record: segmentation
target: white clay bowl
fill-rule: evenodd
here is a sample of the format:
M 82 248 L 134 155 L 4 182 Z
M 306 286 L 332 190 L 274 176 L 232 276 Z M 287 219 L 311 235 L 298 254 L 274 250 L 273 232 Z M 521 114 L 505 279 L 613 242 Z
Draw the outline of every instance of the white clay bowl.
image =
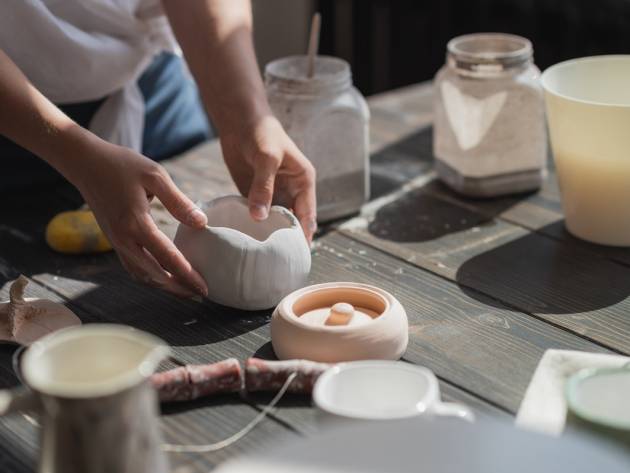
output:
M 240 196 L 225 196 L 203 204 L 202 209 L 208 217 L 208 226 L 204 229 L 194 229 L 184 225 L 178 227 L 174 242 L 195 269 L 202 275 L 208 286 L 208 298 L 217 303 L 236 308 L 250 310 L 267 309 L 276 306 L 281 299 L 292 291 L 306 284 L 311 264 L 311 254 L 306 238 L 295 216 L 285 208 L 272 205 L 268 219 L 256 222 L 250 215 L 247 200 Z
M 337 282 L 314 285 L 297 290 L 283 299 L 274 311 L 271 322 L 271 333 L 272 343 L 276 356 L 280 359 L 302 359 L 333 363 L 368 359 L 397 360 L 403 355 L 408 343 L 408 323 L 406 313 L 400 302 L 389 293 L 379 288 L 363 284 L 346 282 Z M 328 322 L 335 319 L 335 308 L 345 309 L 348 305 L 354 309 L 354 315 L 348 324 L 342 325 L 327 325 Z

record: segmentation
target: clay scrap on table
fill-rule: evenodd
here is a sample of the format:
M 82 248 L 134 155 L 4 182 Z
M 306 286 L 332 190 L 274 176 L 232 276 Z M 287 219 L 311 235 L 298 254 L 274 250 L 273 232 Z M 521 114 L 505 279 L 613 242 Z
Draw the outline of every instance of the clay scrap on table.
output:
M 21 275 L 12 284 L 10 288 L 10 301 L 0 303 L 0 341 L 28 346 L 40 338 L 59 329 L 82 324 L 80 319 L 69 309 L 65 305 L 45 299 L 24 298 L 24 293 L 29 281 L 25 276 Z
M 152 384 L 158 391 L 160 401 L 165 402 L 183 400 L 191 400 L 219 393 L 239 392 L 242 387 L 242 371 L 238 360 L 231 358 L 217 363 L 204 365 L 186 365 L 167 371 L 154 374 L 151 378 Z
M 294 393 L 311 393 L 314 385 L 318 377 L 325 371 L 332 366 L 331 364 L 315 362 L 307 360 L 294 360 L 270 361 L 254 358 L 249 358 L 245 364 L 245 385 L 248 392 L 261 391 L 277 391 L 282 387 L 286 380 L 295 371 L 297 375 L 286 391 Z
M 213 364 L 201 365 L 187 365 L 163 372 L 154 374 L 151 378 L 151 382 L 158 392 L 158 396 L 161 402 L 182 401 L 187 401 L 210 395 L 224 393 L 266 391 L 278 391 L 292 373 L 296 372 L 297 376 L 288 387 L 288 392 L 310 394 L 317 378 L 332 365 L 303 360 L 270 361 L 254 358 L 246 359 L 244 371 L 237 359 L 231 358 Z

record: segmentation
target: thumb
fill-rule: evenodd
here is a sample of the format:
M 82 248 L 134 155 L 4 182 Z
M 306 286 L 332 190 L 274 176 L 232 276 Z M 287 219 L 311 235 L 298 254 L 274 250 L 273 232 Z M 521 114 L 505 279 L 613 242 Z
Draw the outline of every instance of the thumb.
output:
M 203 228 L 207 223 L 207 217 L 204 212 L 195 205 L 174 183 L 166 171 L 162 171 L 156 179 L 153 179 L 148 188 L 162 203 L 166 208 L 177 220 L 186 225 L 196 228 Z
M 248 196 L 249 206 L 251 216 L 257 220 L 265 220 L 268 216 L 269 210 L 273 196 L 275 178 L 278 166 L 276 165 L 274 160 L 266 159 L 259 162 L 254 171 L 254 175 Z

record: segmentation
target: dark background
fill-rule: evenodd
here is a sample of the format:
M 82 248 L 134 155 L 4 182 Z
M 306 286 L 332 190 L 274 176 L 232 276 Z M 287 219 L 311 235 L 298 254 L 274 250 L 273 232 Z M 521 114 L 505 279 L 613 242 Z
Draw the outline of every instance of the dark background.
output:
M 322 14 L 320 53 L 342 57 L 351 63 L 355 85 L 366 95 L 430 79 L 444 63 L 446 43 L 451 38 L 461 34 L 486 31 L 506 32 L 525 36 L 533 42 L 536 64 L 542 69 L 562 60 L 581 56 L 630 52 L 630 0 L 472 0 L 466 1 L 442 0 L 318 0 L 316 7 Z

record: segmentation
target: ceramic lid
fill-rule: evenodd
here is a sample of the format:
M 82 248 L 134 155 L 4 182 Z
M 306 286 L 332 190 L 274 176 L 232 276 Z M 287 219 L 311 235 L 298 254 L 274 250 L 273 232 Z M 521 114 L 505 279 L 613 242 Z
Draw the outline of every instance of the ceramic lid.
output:
M 576 415 L 590 422 L 621 430 L 630 431 L 630 412 L 627 407 L 627 403 L 630 396 L 630 365 L 619 368 L 588 368 L 581 370 L 569 378 L 565 392 L 568 406 Z
M 335 329 L 355 327 L 369 324 L 383 315 L 389 308 L 390 304 L 385 297 L 372 289 L 351 283 L 347 283 L 332 287 L 314 287 L 306 288 L 289 301 L 287 307 L 289 315 L 299 323 L 309 326 L 335 330 Z

